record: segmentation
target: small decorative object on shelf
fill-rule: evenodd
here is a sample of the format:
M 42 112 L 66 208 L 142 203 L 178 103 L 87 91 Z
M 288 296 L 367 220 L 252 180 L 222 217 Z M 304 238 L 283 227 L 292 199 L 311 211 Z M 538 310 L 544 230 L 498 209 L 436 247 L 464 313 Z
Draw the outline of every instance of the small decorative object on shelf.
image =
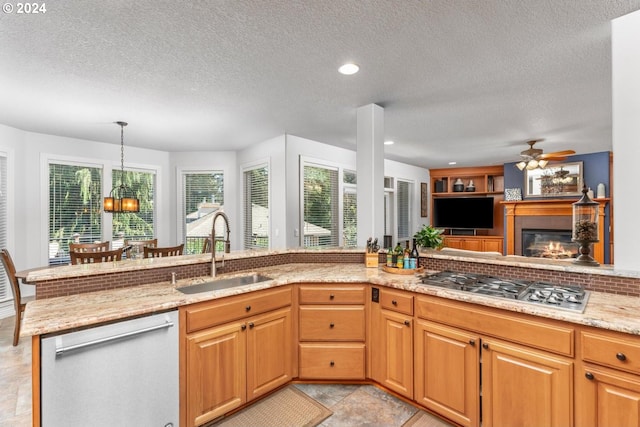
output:
M 578 202 L 573 203 L 572 207 L 573 213 L 573 221 L 572 240 L 580 244 L 579 255 L 574 262 L 575 264 L 593 266 L 597 266 L 600 264 L 590 256 L 590 245 L 599 241 L 598 234 L 598 211 L 599 203 L 592 201 L 588 194 L 587 186 L 583 184 L 582 197 Z
M 468 185 L 465 190 L 467 192 L 475 192 L 475 186 L 473 180 L 470 180 Z
M 463 192 L 464 190 L 464 184 L 462 180 L 462 179 L 459 178 L 454 182 L 453 187 L 453 191 L 456 192 Z

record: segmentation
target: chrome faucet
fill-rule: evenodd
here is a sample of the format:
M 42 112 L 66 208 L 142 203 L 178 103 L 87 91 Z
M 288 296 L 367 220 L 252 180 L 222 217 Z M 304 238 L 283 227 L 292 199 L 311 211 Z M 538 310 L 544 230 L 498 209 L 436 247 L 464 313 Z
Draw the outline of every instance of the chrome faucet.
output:
M 224 243 L 224 253 L 229 253 L 230 251 L 230 237 L 229 220 L 225 213 L 221 211 L 216 211 L 213 217 L 211 237 L 211 250 L 212 254 L 211 265 L 211 277 L 216 277 L 216 243 L 217 241 L 215 237 L 215 224 L 218 217 L 222 216 L 225 222 L 226 228 L 226 239 L 221 241 L 225 242 Z M 224 254 L 223 255 L 222 262 L 224 267 Z

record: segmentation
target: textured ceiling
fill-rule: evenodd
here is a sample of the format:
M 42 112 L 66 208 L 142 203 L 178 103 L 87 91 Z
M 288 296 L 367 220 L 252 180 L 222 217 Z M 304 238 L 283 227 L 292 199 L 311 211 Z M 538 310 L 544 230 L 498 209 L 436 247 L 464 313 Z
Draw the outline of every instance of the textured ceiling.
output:
M 69 0 L 48 2 L 45 15 L 0 14 L 0 123 L 29 131 L 119 144 L 119 128 L 111 122 L 128 120 L 124 144 L 169 151 L 236 150 L 287 133 L 355 150 L 357 107 L 376 102 L 385 108 L 385 138 L 397 141 L 395 146 L 385 147 L 386 157 L 426 167 L 442 167 L 455 160 L 460 165 L 497 164 L 517 160 L 528 138 L 546 138 L 539 146 L 547 152 L 569 149 L 582 153 L 611 150 L 611 89 L 610 20 L 640 8 L 640 0 L 483 0 L 286 0 L 94 1 Z M 337 67 L 348 60 L 358 63 L 362 70 L 352 77 L 338 74 Z

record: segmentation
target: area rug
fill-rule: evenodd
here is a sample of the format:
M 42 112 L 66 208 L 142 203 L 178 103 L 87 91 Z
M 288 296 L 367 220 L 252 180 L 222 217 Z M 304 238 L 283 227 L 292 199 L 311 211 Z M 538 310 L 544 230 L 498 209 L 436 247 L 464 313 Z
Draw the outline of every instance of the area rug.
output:
M 414 415 L 405 423 L 401 427 L 450 427 L 454 426 L 439 418 L 424 411 L 420 410 Z
M 290 385 L 263 399 L 235 414 L 210 425 L 217 427 L 315 427 L 332 414 L 330 410 L 295 387 Z

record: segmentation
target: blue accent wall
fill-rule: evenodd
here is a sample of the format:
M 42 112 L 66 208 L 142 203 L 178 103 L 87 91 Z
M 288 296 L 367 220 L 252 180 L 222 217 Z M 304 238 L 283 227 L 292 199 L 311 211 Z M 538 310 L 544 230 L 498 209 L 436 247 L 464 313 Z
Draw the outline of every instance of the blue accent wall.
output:
M 584 183 L 593 190 L 595 195 L 597 192 L 597 187 L 599 183 L 605 183 L 605 193 L 606 197 L 611 197 L 609 177 L 610 177 L 609 163 L 610 151 L 579 155 L 569 156 L 565 162 L 583 162 L 583 171 Z M 523 195 L 525 194 L 524 187 L 524 172 L 515 167 L 515 163 L 506 163 L 504 166 L 504 183 L 505 189 L 510 188 L 520 188 Z M 608 203 L 605 209 L 604 251 L 605 263 L 610 265 L 610 207 Z M 527 200 L 546 199 L 541 197 L 528 197 Z M 571 198 L 577 201 L 579 197 L 573 196 L 557 198 Z

